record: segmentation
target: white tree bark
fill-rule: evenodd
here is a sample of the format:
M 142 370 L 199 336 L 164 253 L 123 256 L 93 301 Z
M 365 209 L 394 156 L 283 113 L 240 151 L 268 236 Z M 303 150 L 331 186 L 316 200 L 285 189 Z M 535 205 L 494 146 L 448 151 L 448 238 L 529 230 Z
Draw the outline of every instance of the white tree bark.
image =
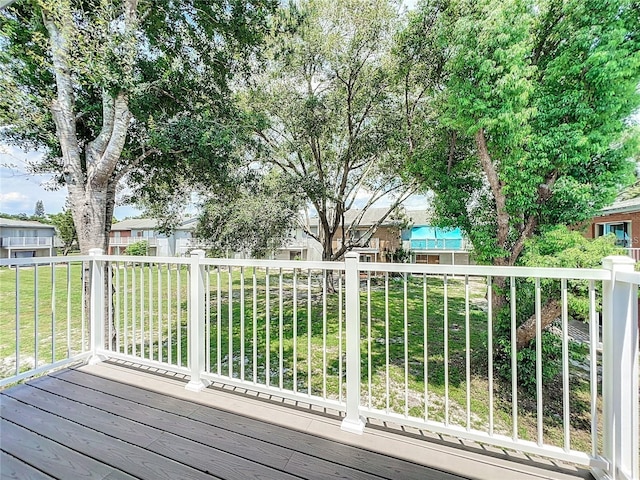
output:
M 45 8 L 43 14 L 45 25 L 49 34 L 50 47 L 56 84 L 56 95 L 51 105 L 51 109 L 62 153 L 64 175 L 69 194 L 71 208 L 77 231 L 80 250 L 84 255 L 92 248 L 108 249 L 108 241 L 118 179 L 114 174 L 123 150 L 131 117 L 128 107 L 128 97 L 124 91 L 114 95 L 104 92 L 102 100 L 103 114 L 101 130 L 95 139 L 87 144 L 83 153 L 76 130 L 76 114 L 71 46 L 74 27 L 71 11 L 48 12 Z M 132 29 L 136 22 L 136 1 L 130 0 L 125 3 L 124 11 L 126 29 Z

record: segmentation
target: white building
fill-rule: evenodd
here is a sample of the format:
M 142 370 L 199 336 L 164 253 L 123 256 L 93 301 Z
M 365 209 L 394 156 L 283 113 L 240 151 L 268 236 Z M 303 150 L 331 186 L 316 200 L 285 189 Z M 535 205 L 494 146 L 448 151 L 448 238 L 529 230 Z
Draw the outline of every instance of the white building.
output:
M 54 242 L 56 231 L 54 226 L 45 224 L 35 221 L 30 221 L 2 218 L 0 218 L 0 258 L 46 257 L 55 255 Z

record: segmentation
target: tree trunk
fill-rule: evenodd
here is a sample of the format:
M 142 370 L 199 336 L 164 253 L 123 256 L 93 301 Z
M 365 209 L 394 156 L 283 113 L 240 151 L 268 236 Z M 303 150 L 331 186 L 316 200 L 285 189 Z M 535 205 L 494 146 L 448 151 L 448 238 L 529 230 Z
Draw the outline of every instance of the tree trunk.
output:
M 69 196 L 74 219 L 76 226 L 80 250 L 83 255 L 87 255 L 92 248 L 100 248 L 104 253 L 108 253 L 108 245 L 107 222 L 110 230 L 111 218 L 107 219 L 108 201 L 107 188 L 99 188 L 88 186 L 86 189 L 73 188 L 69 187 Z
M 70 206 L 76 228 L 79 247 L 82 254 L 87 254 L 91 248 L 101 248 L 106 254 L 115 198 L 115 191 L 119 177 L 114 174 L 119 163 L 126 139 L 131 117 L 128 107 L 128 95 L 124 92 L 112 93 L 104 91 L 102 97 L 102 125 L 97 137 L 88 143 L 80 142 L 76 127 L 76 111 L 73 73 L 74 69 L 73 34 L 75 27 L 71 8 L 63 9 L 53 12 L 43 9 L 43 20 L 49 35 L 50 49 L 56 85 L 56 95 L 51 105 L 51 111 L 61 149 L 65 182 L 69 192 Z M 136 9 L 138 3 L 134 0 L 127 0 L 124 5 L 125 30 L 132 33 L 137 22 Z M 89 309 L 91 303 L 90 294 L 90 277 L 86 264 L 84 288 L 87 301 L 85 308 Z M 114 321 L 105 315 L 105 329 Z
M 519 350 L 528 345 L 532 339 L 536 338 L 536 316 L 534 312 L 517 330 L 517 349 Z M 540 314 L 541 318 L 541 330 L 545 329 L 561 315 L 561 305 L 555 300 L 553 300 L 542 306 Z

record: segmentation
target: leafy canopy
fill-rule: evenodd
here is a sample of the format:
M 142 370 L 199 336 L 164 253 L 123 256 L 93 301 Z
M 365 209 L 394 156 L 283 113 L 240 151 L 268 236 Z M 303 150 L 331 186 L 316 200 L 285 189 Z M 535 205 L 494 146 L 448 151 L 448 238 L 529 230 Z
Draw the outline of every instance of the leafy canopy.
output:
M 442 224 L 462 227 L 472 240 L 480 261 L 515 263 L 523 248 L 524 241 L 546 225 L 571 224 L 587 219 L 612 200 L 619 187 L 629 181 L 634 164 L 629 160 L 638 154 L 638 135 L 628 125 L 628 118 L 640 104 L 640 26 L 639 3 L 632 1 L 574 0 L 564 1 L 431 0 L 420 4 L 399 40 L 399 61 L 413 72 L 414 91 L 424 91 L 422 126 L 431 134 L 430 148 L 415 156 L 411 171 L 436 192 L 435 207 Z

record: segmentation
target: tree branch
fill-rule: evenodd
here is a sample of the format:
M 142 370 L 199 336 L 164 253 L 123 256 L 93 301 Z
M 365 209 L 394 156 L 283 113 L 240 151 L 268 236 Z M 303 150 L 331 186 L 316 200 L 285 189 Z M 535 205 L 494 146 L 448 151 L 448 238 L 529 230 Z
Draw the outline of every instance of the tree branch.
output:
M 498 246 L 505 249 L 509 231 L 509 222 L 510 218 L 506 208 L 506 197 L 502 191 L 503 185 L 499 178 L 497 171 L 490 156 L 486 142 L 483 128 L 480 128 L 475 135 L 476 144 L 481 165 L 484 171 L 492 193 L 496 206 L 497 223 L 498 229 L 497 234 Z

